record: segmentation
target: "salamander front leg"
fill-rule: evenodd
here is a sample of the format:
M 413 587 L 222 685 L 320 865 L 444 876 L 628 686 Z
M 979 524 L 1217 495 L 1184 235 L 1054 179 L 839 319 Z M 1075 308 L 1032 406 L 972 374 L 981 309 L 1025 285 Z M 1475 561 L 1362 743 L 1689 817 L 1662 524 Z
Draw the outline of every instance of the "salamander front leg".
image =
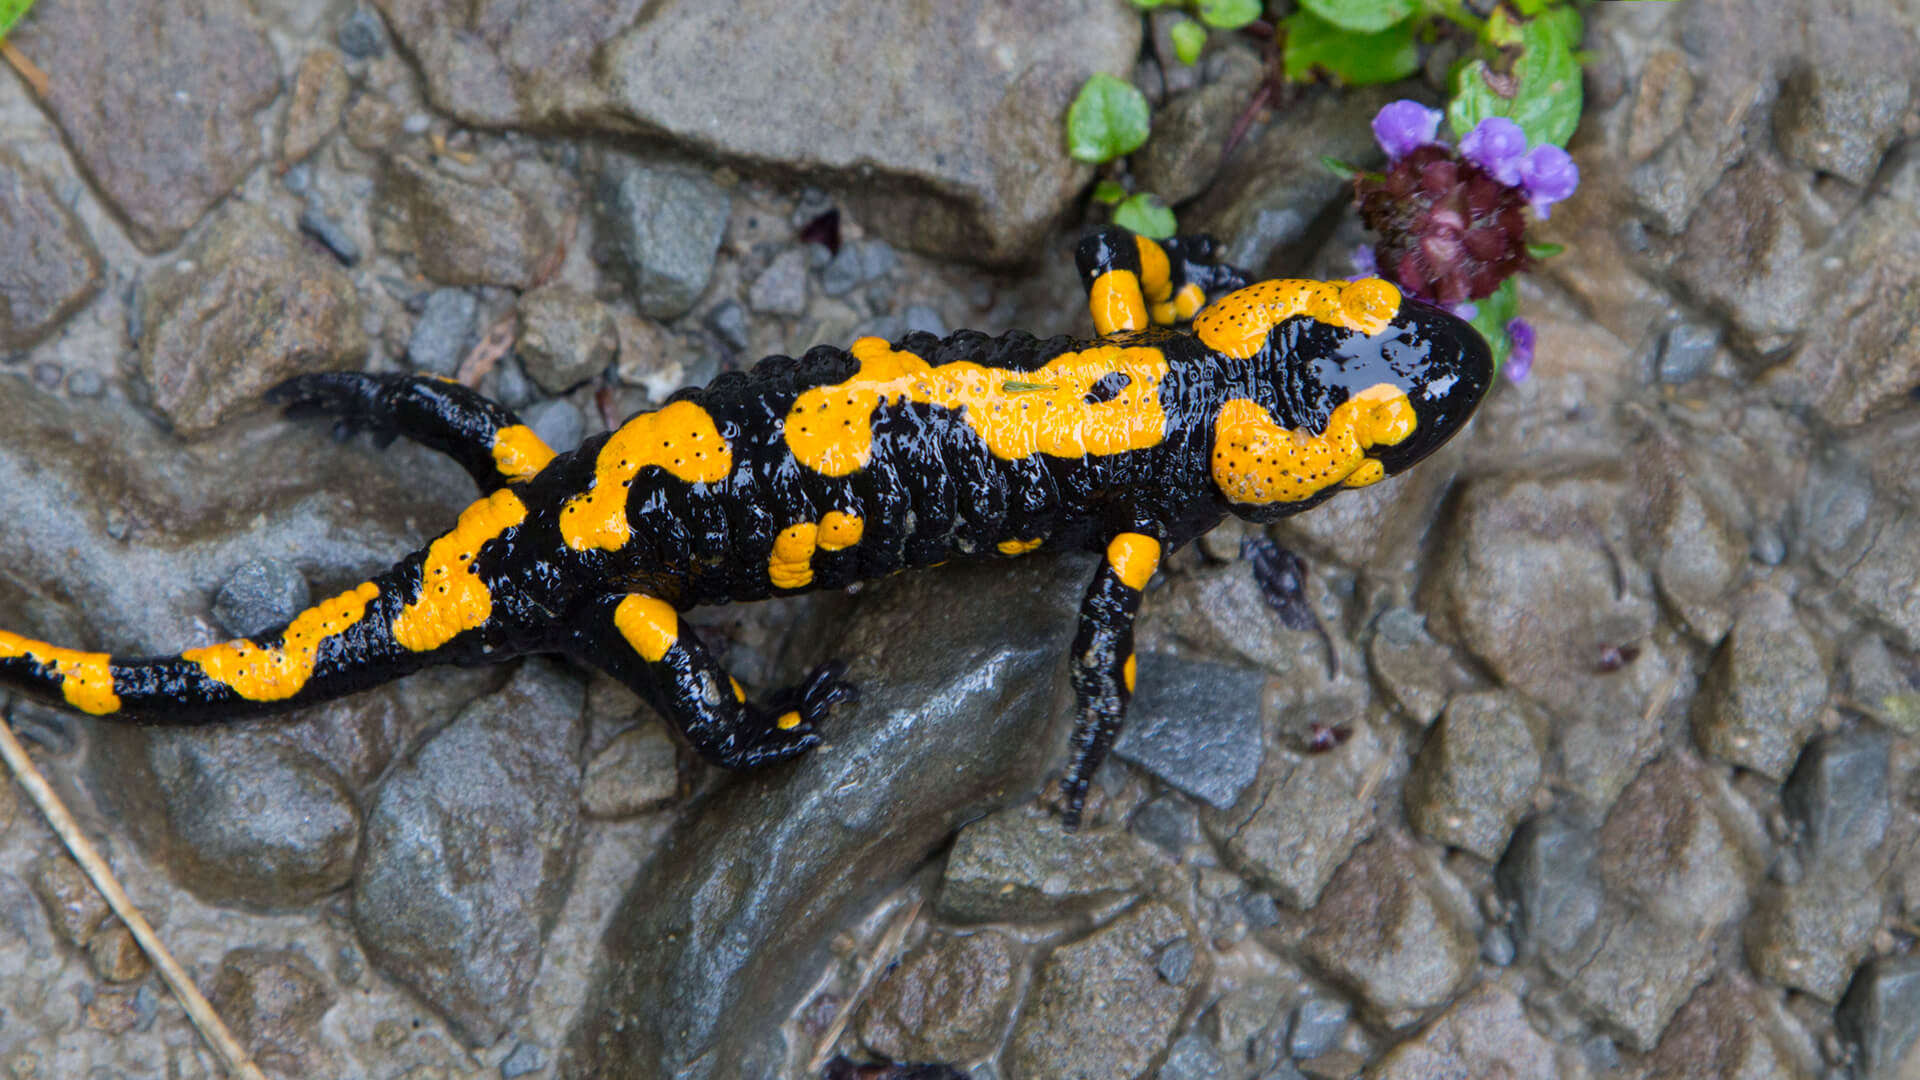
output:
M 1196 234 L 1159 241 L 1111 225 L 1088 236 L 1076 248 L 1076 261 L 1089 297 L 1089 306 L 1097 331 L 1104 335 L 1144 329 L 1151 325 L 1171 325 L 1191 319 L 1213 299 L 1249 283 L 1249 274 L 1229 265 L 1215 262 L 1216 244 L 1210 236 Z
M 267 393 L 268 400 L 285 406 L 289 417 L 330 416 L 336 418 L 335 431 L 344 436 L 364 429 L 387 441 L 400 434 L 451 457 L 473 476 L 484 494 L 533 476 L 554 457 L 553 451 L 509 410 L 461 384 L 431 376 L 348 372 L 328 372 L 302 375 L 279 384 Z
M 1091 780 L 1120 733 L 1133 689 L 1136 663 L 1133 648 L 1134 621 L 1144 588 L 1159 564 L 1162 547 L 1156 538 L 1140 533 L 1121 533 L 1110 542 L 1103 565 L 1091 584 L 1082 605 L 1079 629 L 1070 662 L 1078 715 L 1072 739 L 1073 757 L 1062 787 L 1068 804 L 1062 817 L 1069 829 L 1078 826 Z
M 641 594 L 604 596 L 591 602 L 576 622 L 571 651 L 599 667 L 644 696 L 672 722 L 703 757 L 726 768 L 743 769 L 779 761 L 804 753 L 820 742 L 817 726 L 834 706 L 858 700 L 857 688 L 843 680 L 845 664 L 836 660 L 820 665 L 799 685 L 774 694 L 763 706 L 749 702 L 740 684 L 726 673 L 669 603 Z

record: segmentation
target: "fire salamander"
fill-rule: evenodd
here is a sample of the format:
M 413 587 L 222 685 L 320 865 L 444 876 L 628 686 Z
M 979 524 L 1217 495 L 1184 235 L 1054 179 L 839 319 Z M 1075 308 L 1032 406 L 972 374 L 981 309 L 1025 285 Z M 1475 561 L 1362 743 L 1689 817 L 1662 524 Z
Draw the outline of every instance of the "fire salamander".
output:
M 855 697 L 841 662 L 824 663 L 799 685 L 754 702 L 680 618 L 690 607 L 825 589 L 957 559 L 1014 559 L 1040 548 L 1087 548 L 1104 556 L 1084 600 L 1070 666 L 1079 715 L 1064 789 L 1068 822 L 1077 822 L 1090 778 L 1117 736 L 1136 680 L 1131 627 L 1143 593 L 1165 554 L 1231 515 L 1266 523 L 1407 469 L 1461 430 L 1490 385 L 1489 346 L 1459 317 L 1406 298 L 1389 282 L 1249 281 L 1245 273 L 1215 261 L 1206 237 L 1154 241 L 1111 227 L 1087 238 L 1076 251 L 1099 338 L 917 334 L 772 358 L 690 390 L 565 454 L 555 454 L 509 411 L 462 386 L 427 376 L 332 373 L 299 376 L 272 392 L 294 414 L 331 415 L 350 427 L 404 434 L 459 461 L 482 491 L 450 529 L 385 572 L 319 603 L 278 632 L 144 660 L 73 650 L 0 631 L 0 682 L 97 715 L 175 726 L 217 722 L 313 704 L 440 663 L 477 664 L 533 652 L 563 652 L 606 671 L 647 698 L 709 760 L 735 769 L 788 759 L 816 745 L 828 710 Z

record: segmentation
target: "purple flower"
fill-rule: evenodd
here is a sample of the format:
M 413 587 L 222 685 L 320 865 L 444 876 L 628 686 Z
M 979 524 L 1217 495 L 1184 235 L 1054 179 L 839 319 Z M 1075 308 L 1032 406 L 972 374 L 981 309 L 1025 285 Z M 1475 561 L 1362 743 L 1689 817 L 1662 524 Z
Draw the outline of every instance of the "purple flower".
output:
M 1415 101 L 1402 99 L 1388 104 L 1381 108 L 1372 122 L 1372 129 L 1379 144 L 1386 153 L 1390 162 L 1398 160 L 1418 147 L 1435 143 L 1443 114 L 1438 110 L 1429 108 Z
M 1375 250 L 1372 245 L 1363 245 L 1356 246 L 1350 257 L 1355 269 L 1357 278 L 1378 277 L 1379 270 Z
M 1503 369 L 1510 381 L 1517 383 L 1524 381 L 1529 375 L 1535 354 L 1536 332 L 1529 322 L 1520 318 L 1514 318 L 1506 324 L 1505 330 L 1511 344 L 1511 351 Z
M 1491 116 L 1483 119 L 1461 140 L 1460 149 L 1463 156 L 1479 165 L 1503 184 L 1514 186 L 1520 182 L 1523 158 L 1527 157 L 1527 138 L 1519 125 L 1505 117 Z
M 1519 183 L 1524 190 L 1534 211 L 1543 219 L 1549 216 L 1549 205 L 1571 195 L 1577 187 L 1579 180 L 1579 169 L 1565 150 L 1549 143 L 1532 149 L 1519 163 Z

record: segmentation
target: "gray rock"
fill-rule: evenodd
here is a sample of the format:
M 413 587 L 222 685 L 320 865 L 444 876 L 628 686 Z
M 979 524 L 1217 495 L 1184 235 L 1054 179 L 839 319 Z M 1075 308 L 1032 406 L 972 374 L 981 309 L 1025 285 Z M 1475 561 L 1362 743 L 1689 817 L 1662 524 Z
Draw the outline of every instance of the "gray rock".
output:
M 1481 940 L 1480 956 L 1483 961 L 1496 967 L 1507 967 L 1512 965 L 1517 957 L 1517 948 L 1512 935 L 1503 927 L 1493 927 L 1488 930 Z
M 540 439 L 557 452 L 566 452 L 578 447 L 585 435 L 585 418 L 578 407 L 563 397 L 536 402 L 524 410 L 523 419 Z
M 834 654 L 866 659 L 852 671 L 864 694 L 859 705 L 831 718 L 832 744 L 789 766 L 741 777 L 698 805 L 643 874 L 611 922 L 602 966 L 557 1072 L 574 1077 L 625 1075 L 637 1068 L 729 1079 L 759 1076 L 785 1059 L 784 1043 L 741 1033 L 772 1032 L 814 983 L 830 937 L 914 871 L 959 825 L 1031 792 L 1051 765 L 1035 747 L 1060 745 L 1068 714 L 1058 662 L 1071 637 L 1088 563 L 1032 557 L 1014 564 L 953 568 L 863 590 L 859 615 Z M 769 853 L 778 851 L 783 872 L 764 874 Z
M 612 255 L 626 277 L 640 314 L 656 319 L 673 319 L 687 312 L 706 289 L 732 208 L 729 193 L 704 174 L 650 165 L 627 155 L 609 152 L 598 158 L 594 201 L 600 229 L 608 236 Z
M 1091 910 L 1147 885 L 1161 864 L 1153 846 L 1119 828 L 1085 828 L 1069 833 L 1053 815 L 1015 808 L 985 818 L 960 830 L 949 855 L 937 907 L 944 918 L 966 921 L 993 921 L 1024 918 L 1045 918 Z
M 863 224 L 918 249 L 1003 264 L 1024 258 L 1079 196 L 1091 171 L 1060 152 L 1060 119 L 1082 84 L 1096 71 L 1127 72 L 1140 50 L 1140 20 L 1124 9 L 1058 10 L 1017 0 L 992 0 L 974 9 L 885 4 L 850 18 L 829 18 L 778 0 L 755 0 L 722 8 L 693 0 L 643 6 L 636 0 L 608 0 L 526 12 L 476 30 L 446 15 L 438 0 L 379 0 L 396 38 L 418 61 L 433 103 L 468 124 L 485 128 L 570 128 L 623 138 L 644 130 L 701 159 L 737 161 L 849 193 L 858 203 Z M 882 54 L 891 58 L 849 80 L 845 57 Z M 714 64 L 712 47 L 719 40 L 754 64 Z M 926 71 L 943 71 L 939 94 L 923 94 Z
M 751 330 L 744 307 L 736 301 L 728 299 L 710 309 L 702 318 L 702 324 L 716 335 L 731 349 L 737 352 L 747 350 L 751 344 Z
M 756 313 L 786 316 L 795 316 L 805 313 L 807 297 L 807 253 L 799 247 L 780 252 L 748 287 L 747 304 Z
M 1782 791 L 1782 803 L 1788 814 L 1803 827 L 1809 867 L 1862 867 L 1874 865 L 1892 818 L 1888 772 L 1892 740 L 1887 734 L 1869 729 L 1822 738 L 1808 747 Z
M 1745 912 L 1750 884 L 1759 878 L 1758 859 L 1743 852 L 1738 834 L 1723 824 L 1717 812 L 1727 795 L 1713 787 L 1714 778 L 1688 759 L 1668 755 L 1648 765 L 1614 804 L 1599 834 L 1599 869 L 1609 891 L 1630 901 L 1677 931 L 1703 938 Z
M 110 907 L 77 862 L 65 855 L 49 854 L 36 859 L 32 868 L 31 888 L 45 910 L 46 921 L 61 940 L 74 947 L 84 947 L 107 925 L 112 916 Z
M 409 339 L 406 356 L 415 369 L 447 377 L 455 376 L 462 361 L 479 339 L 478 300 L 472 292 L 466 289 L 447 287 L 431 291 Z
M 1177 986 L 1184 985 L 1193 969 L 1196 956 L 1193 944 L 1190 940 L 1181 938 L 1163 948 L 1155 961 L 1155 971 L 1167 982 Z
M 907 305 L 902 312 L 903 327 L 904 333 L 927 333 L 944 339 L 951 332 L 937 310 L 929 306 L 920 304 Z
M 1352 1012 L 1351 1006 L 1344 1000 L 1328 997 L 1312 997 L 1300 1003 L 1291 1013 L 1288 1022 L 1286 1047 L 1288 1055 L 1295 1060 L 1308 1060 L 1320 1057 L 1334 1049 L 1348 1025 Z
M 204 0 L 198 3 L 157 5 L 131 12 L 115 0 L 85 0 L 53 6 L 16 26 L 9 40 L 50 76 L 43 103 L 83 169 L 125 223 L 131 239 L 150 254 L 168 249 L 249 173 L 262 157 L 261 127 L 255 116 L 280 93 L 280 71 L 275 52 L 244 0 Z
M 1877 959 L 1861 968 L 1836 1015 L 1837 1026 L 1858 1049 L 1862 1066 L 1861 1080 L 1904 1080 L 1920 1068 L 1920 957 L 1909 956 Z
M 311 605 L 311 592 L 306 579 L 295 566 L 283 560 L 271 558 L 254 558 L 240 565 L 221 587 L 213 602 L 212 613 L 225 632 L 232 637 L 259 638 L 290 623 L 293 617 Z
M 309 201 L 297 220 L 297 224 L 301 231 L 321 242 L 343 266 L 354 266 L 359 260 L 362 253 L 358 243 L 346 229 L 330 216 L 317 202 Z
M 966 936 L 940 935 L 930 939 L 888 970 L 863 1004 L 856 1024 L 862 1041 L 868 1047 L 897 1061 L 965 1061 L 990 1055 L 1004 1030 L 1015 1000 L 1016 969 L 1013 942 L 1003 934 L 986 929 Z
M 579 681 L 545 661 L 527 661 L 502 692 L 476 701 L 389 776 L 369 810 L 363 856 L 353 887 L 354 924 L 369 961 L 446 1015 L 455 1031 L 472 1045 L 491 1045 L 521 1007 L 539 966 L 544 943 L 569 889 L 578 823 L 584 694 Z
M 1463 849 L 1489 861 L 1498 860 L 1515 826 L 1531 809 L 1532 794 L 1544 775 L 1541 751 L 1547 720 L 1516 695 L 1496 690 L 1454 697 L 1414 761 L 1405 796 L 1409 821 L 1417 831 L 1434 841 Z
M 1784 79 L 1772 113 L 1774 142 L 1786 157 L 1811 170 L 1835 175 L 1862 187 L 1873 178 L 1885 150 L 1902 137 L 1901 123 L 1914 95 L 1910 74 L 1919 60 L 1909 28 L 1898 25 L 1870 5 L 1850 5 L 1843 11 L 1809 5 L 1808 56 Z
M 1655 375 L 1664 384 L 1685 384 L 1705 373 L 1718 351 L 1719 334 L 1716 328 L 1707 324 L 1687 322 L 1670 327 L 1661 337 Z
M 1756 585 L 1741 599 L 1732 629 L 1709 671 L 1704 693 L 1697 701 L 1693 723 L 1695 739 L 1704 751 L 1722 761 L 1753 770 L 1775 780 L 1783 780 L 1818 719 L 1827 694 L 1827 665 L 1816 643 L 1796 615 L 1792 600 L 1772 585 Z
M 1778 1004 L 1743 980 L 1721 977 L 1700 988 L 1673 1019 L 1647 1063 L 1647 1080 L 1703 1080 L 1710 1077 L 1749 1078 L 1804 1076 L 1803 1052 L 1793 1045 L 1776 1016 Z
M 1689 485 L 1679 484 L 1667 488 L 1668 497 L 1655 499 L 1653 530 L 1658 549 L 1654 562 L 1654 577 L 1662 600 L 1673 609 L 1693 637 L 1708 645 L 1718 644 L 1732 623 L 1731 598 L 1747 568 L 1748 546 L 1729 519 Z
M 1187 989 L 1166 983 L 1154 970 L 1155 957 L 1167 943 L 1195 933 L 1185 914 L 1160 901 L 1146 901 L 1084 939 L 1054 949 L 1035 975 L 1033 989 L 1013 1029 L 1002 1063 L 1012 1075 L 1081 1080 L 1132 1080 L 1145 1076 L 1150 1063 L 1162 1053 L 1179 1020 L 1204 982 L 1197 979 Z
M 829 297 L 844 296 L 862 281 L 863 266 L 859 251 L 852 245 L 843 245 L 821 271 L 821 290 Z
M 1139 766 L 1174 787 L 1223 811 L 1232 807 L 1257 776 L 1264 756 L 1263 723 L 1266 677 L 1258 672 L 1153 652 L 1138 654 L 1136 691 L 1129 708 L 1128 724 L 1113 749 L 1115 756 Z
M 1616 910 L 1611 911 L 1599 936 L 1598 949 L 1570 980 L 1568 995 L 1577 1008 L 1638 1053 L 1652 1049 L 1672 1017 L 1714 969 L 1713 953 L 1706 943 L 1684 933 L 1677 933 L 1648 916 Z
M 545 1050 L 536 1043 L 522 1041 L 517 1044 L 514 1049 L 500 1064 L 500 1072 L 503 1080 L 510 1080 L 542 1070 L 548 1064 Z
M 1272 897 L 1264 893 L 1254 893 L 1248 895 L 1242 902 L 1241 906 L 1250 926 L 1257 930 L 1267 929 L 1279 924 L 1281 916 L 1277 904 Z
M 537 274 L 556 249 L 559 241 L 540 209 L 526 196 L 497 184 L 476 182 L 453 175 L 420 158 L 396 153 L 385 160 L 375 195 L 375 235 L 383 249 L 399 254 L 412 254 L 425 277 L 450 286 L 495 285 L 525 290 L 535 284 Z
M 1906 735 L 1920 734 L 1920 687 L 1901 663 L 1897 661 L 1881 636 L 1869 633 L 1861 637 L 1847 650 L 1846 667 L 1852 703 L 1880 722 Z
M 1532 820 L 1519 828 L 1495 876 L 1502 895 L 1514 908 L 1513 928 L 1522 952 L 1543 956 L 1550 968 L 1564 972 L 1592 951 L 1587 947 L 1605 899 L 1596 864 L 1599 849 L 1592 833 L 1575 822 L 1559 816 Z
M 1155 192 L 1167 205 L 1178 205 L 1203 192 L 1223 164 L 1222 149 L 1233 125 L 1265 76 L 1259 51 L 1246 42 L 1222 43 L 1218 50 L 1219 75 L 1184 93 L 1174 94 L 1157 112 L 1154 125 L 1159 138 L 1150 139 L 1130 161 L 1139 190 Z
M 331 48 L 321 47 L 308 53 L 295 73 L 291 97 L 284 116 L 280 154 L 281 167 L 285 168 L 308 157 L 338 126 L 351 86 L 342 55 Z
M 318 1075 L 337 1072 L 337 1064 L 322 1046 L 321 1021 L 337 1000 L 337 995 L 315 964 L 301 952 L 238 947 L 225 954 L 207 997 L 260 1067 L 288 1075 Z
M 675 798 L 679 793 L 678 746 L 662 724 L 645 722 L 616 736 L 587 766 L 582 795 L 583 811 L 589 818 L 618 819 L 634 816 Z
M 891 272 L 897 263 L 897 256 L 893 248 L 883 240 L 874 239 L 861 242 L 857 246 L 861 264 L 861 281 L 873 281 Z
M 1500 1077 L 1504 1080 L 1553 1080 L 1563 1074 L 1555 1058 L 1554 1045 L 1532 1028 L 1520 1001 L 1511 990 L 1499 984 L 1485 984 L 1463 994 L 1436 1020 L 1416 1036 L 1390 1049 L 1368 1075 L 1379 1080 L 1423 1080 L 1445 1076 Z
M 1376 734 L 1362 727 L 1344 744 L 1325 754 L 1269 753 L 1261 778 L 1232 812 L 1203 812 L 1202 822 L 1233 864 L 1276 895 L 1279 901 L 1300 910 L 1314 905 L 1342 862 L 1374 829 L 1371 803 L 1362 797 L 1368 786 L 1367 776 L 1383 752 Z
M 1769 354 L 1785 346 L 1830 298 L 1830 290 L 1817 286 L 1810 245 L 1817 239 L 1807 236 L 1801 225 L 1806 198 L 1797 178 L 1764 157 L 1751 157 L 1728 171 L 1701 203 L 1681 239 L 1674 273 L 1678 284 L 1690 295 L 1734 324 L 1750 351 Z
M 1763 977 L 1829 1003 L 1840 1000 L 1856 967 L 1865 958 L 1886 914 L 1886 883 L 1868 868 L 1828 867 L 1795 883 L 1770 885 L 1744 924 L 1745 952 L 1749 964 Z
M 1199 832 L 1197 817 L 1191 806 L 1176 796 L 1163 796 L 1147 802 L 1135 814 L 1130 824 L 1134 833 L 1165 851 L 1176 855 L 1198 838 Z
M 83 223 L 59 200 L 43 180 L 10 152 L 0 151 L 0 221 L 6 222 L 6 242 L 0 245 L 0 352 L 25 349 L 44 338 L 93 297 L 100 287 L 103 264 Z
M 1423 616 L 1407 607 L 1392 607 L 1381 613 L 1375 624 L 1375 632 L 1368 644 L 1369 671 L 1384 688 L 1394 703 L 1417 723 L 1425 727 L 1437 719 L 1453 694 L 1473 688 L 1475 680 L 1451 649 L 1431 638 Z
M 1357 993 L 1390 1027 L 1404 1024 L 1418 1011 L 1446 1002 L 1472 970 L 1477 956 L 1477 936 L 1440 871 L 1403 838 L 1381 835 L 1359 848 L 1334 876 L 1317 904 L 1303 917 L 1303 951 L 1332 981 Z
M 1189 1033 L 1175 1040 L 1156 1075 L 1157 1080 L 1221 1080 L 1228 1074 L 1219 1052 L 1205 1036 L 1195 1033 Z
M 282 910 L 308 904 L 343 887 L 352 876 L 362 820 L 356 793 L 334 769 L 310 751 L 279 741 L 274 732 L 255 728 L 169 729 L 146 730 L 113 726 L 98 729 L 89 762 L 98 795 L 113 809 L 148 856 L 167 867 L 173 879 L 206 902 Z
M 349 57 L 360 60 L 376 58 L 384 54 L 386 46 L 385 28 L 375 11 L 363 6 L 356 6 L 341 23 L 337 36 L 337 42 L 341 50 Z
M 526 373 L 548 394 L 560 394 L 604 372 L 614 360 L 619 343 L 613 312 L 593 297 L 559 285 L 547 285 L 524 294 L 517 308 L 520 322 L 518 348 Z
M 337 266 L 248 204 L 234 203 L 197 237 L 184 259 L 156 270 L 143 280 L 139 300 L 145 332 L 140 342 L 140 370 L 152 392 L 152 404 L 184 436 L 202 436 L 239 409 L 258 406 L 262 392 L 295 374 L 348 367 L 362 358 L 368 346 L 354 285 Z

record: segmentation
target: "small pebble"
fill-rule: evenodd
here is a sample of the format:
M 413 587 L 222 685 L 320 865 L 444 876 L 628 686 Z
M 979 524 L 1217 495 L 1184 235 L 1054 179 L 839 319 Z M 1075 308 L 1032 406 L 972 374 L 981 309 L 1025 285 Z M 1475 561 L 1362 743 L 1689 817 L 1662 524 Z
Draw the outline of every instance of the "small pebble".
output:
M 439 288 L 430 293 L 410 338 L 407 352 L 409 360 L 416 369 L 450 377 L 455 374 L 466 353 L 477 338 L 478 301 L 472 293 L 456 288 Z
M 807 263 L 810 270 L 821 271 L 832 263 L 835 257 L 833 252 L 826 245 L 818 243 L 812 243 L 807 246 Z
M 1770 524 L 1761 524 L 1755 529 L 1750 546 L 1750 554 L 1756 561 L 1768 566 L 1778 566 L 1786 559 L 1786 544 L 1783 534 L 1777 526 Z
M 64 371 L 58 364 L 43 361 L 35 364 L 33 368 L 33 376 L 36 382 L 43 388 L 47 390 L 56 390 L 64 379 Z
M 902 313 L 905 331 L 909 333 L 924 332 L 943 338 L 947 336 L 949 331 L 938 311 L 928 305 L 916 304 L 907 306 Z
M 744 307 L 735 300 L 728 299 L 709 310 L 702 319 L 703 324 L 731 348 L 736 351 L 745 351 L 751 344 L 750 329 Z
M 523 414 L 523 421 L 554 451 L 564 453 L 577 447 L 585 435 L 585 421 L 579 409 L 568 400 L 555 398 L 539 402 L 527 408 Z
M 510 355 L 501 360 L 495 369 L 496 384 L 494 397 L 508 409 L 516 410 L 524 408 L 537 397 L 537 390 L 516 356 Z
M 336 39 L 342 51 L 352 59 L 370 59 L 382 55 L 385 50 L 385 37 L 384 28 L 378 16 L 367 8 L 358 6 L 343 20 Z
M 501 1062 L 500 1070 L 503 1080 L 511 1080 L 543 1068 L 546 1064 L 545 1050 L 533 1042 L 521 1041 L 509 1055 Z
M 1280 911 L 1277 903 L 1273 897 L 1265 893 L 1252 893 L 1242 900 L 1241 906 L 1250 926 L 1257 930 L 1269 928 L 1278 924 L 1280 920 Z
M 822 291 L 829 296 L 837 297 L 845 295 L 862 282 L 863 266 L 859 250 L 854 245 L 844 245 L 821 272 Z
M 354 266 L 361 258 L 361 250 L 346 230 L 325 213 L 316 203 L 310 201 L 298 218 L 298 227 L 304 232 L 318 240 L 345 266 Z
M 789 222 L 796 228 L 803 227 L 835 207 L 832 198 L 825 192 L 816 188 L 807 188 L 802 192 Z
M 91 398 L 99 396 L 103 391 L 103 383 L 98 375 L 89 371 L 82 370 L 70 373 L 67 378 L 67 390 L 74 397 Z
M 1352 1010 L 1346 1002 L 1327 998 L 1313 998 L 1304 1002 L 1296 1008 L 1291 1019 L 1288 1038 L 1288 1055 L 1296 1060 L 1307 1060 L 1321 1056 L 1334 1048 L 1345 1029 Z
M 863 281 L 871 281 L 891 272 L 897 263 L 897 255 L 890 245 L 881 240 L 872 240 L 859 245 L 861 276 Z
M 405 134 L 412 136 L 417 136 L 425 134 L 431 129 L 433 120 L 431 115 L 423 112 L 416 112 L 408 116 L 403 122 L 402 129 Z
M 1191 941 L 1183 938 L 1166 946 L 1157 958 L 1155 967 L 1160 976 L 1170 984 L 1179 985 L 1183 984 L 1191 973 L 1195 957 L 1195 950 Z
M 311 170 L 309 165 L 303 162 L 288 169 L 282 178 L 282 184 L 290 192 L 297 195 L 303 194 L 308 190 L 311 180 Z
M 308 582 L 298 568 L 283 560 L 263 557 L 251 560 L 238 567 L 218 592 L 212 606 L 212 613 L 225 631 L 232 636 L 254 638 L 283 626 L 312 603 Z
M 1483 939 L 1480 954 L 1484 961 L 1497 967 L 1508 967 L 1515 961 L 1516 949 L 1512 936 L 1504 927 L 1495 927 L 1487 932 Z

